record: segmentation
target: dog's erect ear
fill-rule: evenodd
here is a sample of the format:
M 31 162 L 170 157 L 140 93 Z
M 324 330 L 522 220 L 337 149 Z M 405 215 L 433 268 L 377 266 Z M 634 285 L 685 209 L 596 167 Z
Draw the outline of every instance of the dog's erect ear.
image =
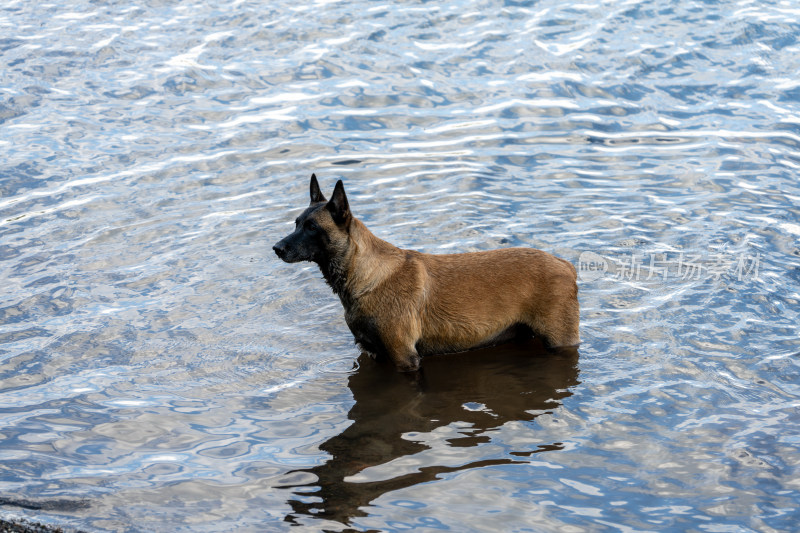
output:
M 321 191 L 315 174 L 312 173 L 310 184 L 310 203 L 312 204 L 327 201 Z
M 340 179 L 336 184 L 332 197 L 326 206 L 326 207 L 331 214 L 335 222 L 339 224 L 342 224 L 347 222 L 351 216 L 349 208 L 349 204 L 344 189 L 343 183 Z

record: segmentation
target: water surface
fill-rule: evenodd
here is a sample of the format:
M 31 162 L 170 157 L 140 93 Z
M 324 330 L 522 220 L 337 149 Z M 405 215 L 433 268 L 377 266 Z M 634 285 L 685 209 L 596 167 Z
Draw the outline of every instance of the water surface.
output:
M 560 2 L 235 2 L 220 9 L 206 3 L 2 4 L 0 17 L 0 515 L 93 531 L 263 531 L 376 530 L 529 531 L 791 531 L 800 518 L 800 412 L 798 304 L 800 297 L 800 42 L 800 11 L 793 2 L 630 1 Z M 526 245 L 546 250 L 581 266 L 582 344 L 575 353 L 546 354 L 535 343 L 425 360 L 420 376 L 408 377 L 358 355 L 336 300 L 314 266 L 281 264 L 270 250 L 306 204 L 310 172 L 316 172 L 326 193 L 344 178 L 353 211 L 379 236 L 400 246 L 438 254 Z

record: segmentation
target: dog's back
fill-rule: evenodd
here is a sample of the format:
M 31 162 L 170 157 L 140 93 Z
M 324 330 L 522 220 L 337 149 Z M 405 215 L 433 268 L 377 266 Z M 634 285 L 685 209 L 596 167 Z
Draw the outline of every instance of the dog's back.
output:
M 566 346 L 579 344 L 578 325 L 579 312 L 575 269 L 571 264 L 540 250 L 519 248 L 459 254 L 437 255 L 409 252 L 411 260 L 401 267 L 416 272 L 423 280 L 409 285 L 422 286 L 422 291 L 413 297 L 420 316 L 420 337 L 417 343 L 417 349 L 421 355 L 470 349 L 504 340 L 521 329 L 528 329 L 551 346 Z M 397 290 L 397 287 L 387 287 L 387 291 Z

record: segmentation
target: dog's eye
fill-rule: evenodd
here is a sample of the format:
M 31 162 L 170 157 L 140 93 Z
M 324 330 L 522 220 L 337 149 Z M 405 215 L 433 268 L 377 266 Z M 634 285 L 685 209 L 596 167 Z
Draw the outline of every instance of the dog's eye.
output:
M 313 233 L 317 232 L 318 228 L 317 224 L 315 222 L 311 221 L 306 221 L 304 224 L 304 229 L 309 232 Z

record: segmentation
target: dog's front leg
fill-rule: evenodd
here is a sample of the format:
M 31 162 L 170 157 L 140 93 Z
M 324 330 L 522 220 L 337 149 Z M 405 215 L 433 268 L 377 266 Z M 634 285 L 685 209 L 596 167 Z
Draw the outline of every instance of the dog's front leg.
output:
M 419 369 L 420 361 L 420 357 L 414 345 L 414 341 L 396 330 L 393 332 L 384 336 L 384 343 L 389 356 L 396 366 L 397 370 L 403 372 L 411 372 Z
M 415 348 L 406 349 L 389 350 L 389 354 L 391 358 L 400 372 L 410 372 L 419 370 L 420 358 Z
M 390 315 L 391 319 L 377 323 L 378 327 L 376 332 L 382 346 L 382 350 L 392 361 L 399 372 L 412 372 L 419 369 L 420 356 L 417 352 L 416 344 L 419 337 L 419 328 L 413 317 Z

